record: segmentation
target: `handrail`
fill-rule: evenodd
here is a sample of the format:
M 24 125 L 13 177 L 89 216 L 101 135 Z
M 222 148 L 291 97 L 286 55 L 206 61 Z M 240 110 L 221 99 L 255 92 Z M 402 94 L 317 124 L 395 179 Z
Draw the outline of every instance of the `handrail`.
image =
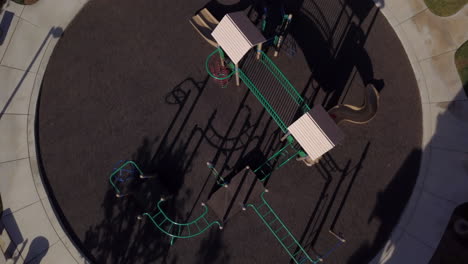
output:
M 303 111 L 307 112 L 310 111 L 310 107 L 305 103 L 305 101 L 299 93 L 290 82 L 273 62 L 263 51 L 259 51 L 261 54 L 261 61 L 282 85 L 288 93 L 299 106 L 304 107 Z
M 127 161 L 124 163 L 118 168 L 110 175 L 109 180 L 112 186 L 116 192 L 118 194 L 122 193 L 121 192 L 118 187 L 117 187 L 113 181 L 113 176 L 114 178 L 116 174 L 126 166 L 129 164 L 131 164 L 139 171 L 140 175 L 143 175 L 143 173 L 136 163 L 132 161 Z

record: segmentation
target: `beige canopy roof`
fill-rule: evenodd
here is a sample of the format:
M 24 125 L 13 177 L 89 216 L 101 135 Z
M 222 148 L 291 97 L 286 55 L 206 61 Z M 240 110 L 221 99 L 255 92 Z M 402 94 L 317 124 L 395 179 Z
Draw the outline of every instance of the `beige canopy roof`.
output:
M 236 65 L 248 51 L 255 45 L 265 42 L 266 40 L 260 31 L 248 18 L 244 12 L 243 11 L 226 14 L 211 34 L 218 44 Z
M 344 139 L 344 135 L 341 130 L 320 104 L 312 108 L 308 113 L 306 113 L 291 125 L 288 128 L 289 131 L 309 156 L 314 160 L 320 157 L 333 148 Z

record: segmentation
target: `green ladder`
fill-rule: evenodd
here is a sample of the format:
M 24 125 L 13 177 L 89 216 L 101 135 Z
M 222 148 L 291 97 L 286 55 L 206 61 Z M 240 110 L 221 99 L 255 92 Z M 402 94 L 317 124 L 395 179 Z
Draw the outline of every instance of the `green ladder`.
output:
M 272 233 L 286 251 L 291 258 L 296 264 L 311 263 L 315 264 L 321 262 L 322 260 L 320 257 L 315 260 L 311 258 L 279 217 L 265 199 L 264 194 L 269 190 L 265 190 L 261 195 L 262 203 L 258 206 L 251 204 L 247 204 L 246 207 L 251 207 L 261 219 L 267 227 Z
M 214 225 L 218 225 L 219 229 L 223 229 L 222 224 L 218 221 L 209 222 L 206 217 L 208 210 L 207 206 L 203 203 L 201 204 L 205 211 L 198 217 L 194 220 L 186 223 L 179 223 L 170 219 L 160 206 L 166 200 L 162 199 L 157 203 L 157 211 L 155 214 L 145 213 L 140 217 L 140 219 L 145 216 L 149 218 L 156 227 L 162 232 L 172 238 L 170 244 L 173 245 L 175 238 L 189 238 L 197 236 L 201 234 L 207 230 Z

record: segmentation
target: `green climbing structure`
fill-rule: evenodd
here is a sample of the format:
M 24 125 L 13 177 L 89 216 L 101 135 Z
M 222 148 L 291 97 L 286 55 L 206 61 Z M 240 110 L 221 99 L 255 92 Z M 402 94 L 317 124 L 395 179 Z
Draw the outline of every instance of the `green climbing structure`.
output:
M 137 164 L 133 161 L 126 161 L 119 167 L 112 172 L 109 178 L 110 183 L 113 188 L 115 191 L 117 196 L 122 195 L 122 193 L 120 189 L 118 187 L 116 183 L 116 179 L 121 172 L 123 171 L 126 166 L 130 165 L 134 167 L 139 173 L 140 174 L 139 177 L 142 178 L 143 178 L 143 173 L 142 171 Z
M 204 209 L 203 213 L 198 217 L 192 221 L 185 223 L 180 223 L 173 220 L 169 218 L 160 205 L 165 201 L 162 198 L 157 205 L 157 211 L 155 214 L 145 213 L 142 215 L 149 218 L 156 227 L 162 232 L 167 235 L 171 238 L 171 245 L 173 245 L 175 238 L 189 238 L 197 236 L 201 234 L 207 230 L 214 225 L 218 225 L 221 230 L 223 225 L 218 221 L 209 222 L 206 217 L 207 217 L 208 209 L 206 205 L 202 203 L 202 206 Z
M 286 164 L 291 160 L 296 157 L 306 155 L 301 149 L 295 142 L 292 136 L 287 136 L 287 143 L 278 151 L 270 157 L 262 164 L 257 168 L 252 171 L 257 174 L 262 182 L 269 178 L 272 173 Z
M 288 127 L 293 121 L 297 108 L 303 113 L 310 111 L 310 108 L 300 94 L 268 56 L 262 51 L 257 52 L 260 53 L 259 60 L 255 59 L 255 53 L 251 52 L 248 56 L 244 65 L 247 72 L 237 68 L 240 78 L 269 114 L 279 127 L 283 133 L 288 134 Z M 303 157 L 308 155 L 295 142 L 293 137 L 289 135 L 285 146 L 271 156 L 261 165 L 253 171 L 259 174 L 262 181 L 266 180 L 274 170 L 280 168 L 295 157 Z M 208 65 L 213 56 L 218 53 L 221 58 L 224 58 L 224 53 L 220 47 L 207 56 L 205 67 L 209 75 L 218 80 L 223 80 L 231 77 L 236 71 L 234 64 L 228 61 L 223 62 L 233 71 L 227 76 L 217 76 L 210 72 Z M 272 79 L 276 80 L 272 86 L 272 82 L 265 82 L 265 79 Z M 279 103 L 277 98 L 282 98 Z
M 261 195 L 261 204 L 257 205 L 252 204 L 248 204 L 245 206 L 253 208 L 256 213 L 267 227 L 271 231 L 275 237 L 291 258 L 296 264 L 311 263 L 315 264 L 320 262 L 323 260 L 321 258 L 313 259 L 309 256 L 305 250 L 300 244 L 284 223 L 274 211 L 267 201 L 265 200 L 264 195 L 267 191 L 265 190 Z
M 277 80 L 278 88 L 286 92 L 291 102 L 293 102 L 296 107 L 300 107 L 303 113 L 309 112 L 310 108 L 295 88 L 272 61 L 263 51 L 259 51 L 260 55 L 259 61 L 269 73 L 268 78 L 273 78 Z M 253 76 L 248 76 L 245 72 L 238 68 L 240 78 L 254 95 L 270 115 L 284 133 L 288 132 L 287 126 L 290 125 L 283 120 L 278 110 L 279 106 L 273 107 L 267 98 L 266 91 L 272 91 L 271 86 L 266 87 L 262 87 L 260 82 L 256 84 L 251 80 Z M 235 72 L 235 68 L 234 64 L 228 61 L 224 62 L 232 71 L 228 76 L 217 76 L 210 71 L 209 65 L 210 61 L 215 54 L 219 54 L 220 58 L 224 58 L 224 53 L 220 47 L 210 54 L 207 57 L 205 65 L 206 70 L 211 77 L 218 80 L 224 80 L 230 78 Z

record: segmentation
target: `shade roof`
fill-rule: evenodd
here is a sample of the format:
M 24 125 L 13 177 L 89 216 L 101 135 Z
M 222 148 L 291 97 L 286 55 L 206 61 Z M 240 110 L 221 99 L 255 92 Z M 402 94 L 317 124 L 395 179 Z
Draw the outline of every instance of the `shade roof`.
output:
M 237 64 L 242 58 L 253 46 L 267 41 L 260 31 L 248 18 L 244 12 L 243 11 L 226 14 L 212 33 L 213 37 L 233 62 Z
M 324 109 L 319 105 L 313 108 L 302 116 L 290 126 L 288 128 L 289 131 L 309 156 L 310 157 L 315 160 L 333 148 L 344 139 L 344 135 L 342 131 Z

